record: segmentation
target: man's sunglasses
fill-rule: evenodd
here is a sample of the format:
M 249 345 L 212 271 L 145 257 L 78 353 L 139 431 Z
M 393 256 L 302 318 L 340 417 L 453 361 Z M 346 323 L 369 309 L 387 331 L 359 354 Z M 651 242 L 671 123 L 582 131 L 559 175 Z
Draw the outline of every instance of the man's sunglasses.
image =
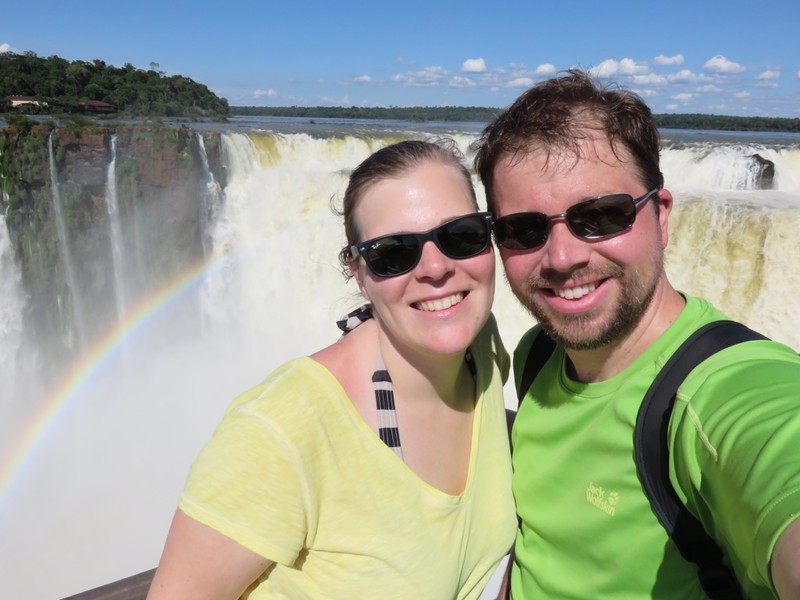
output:
M 375 238 L 350 247 L 350 253 L 354 260 L 361 255 L 373 274 L 379 277 L 391 277 L 404 274 L 414 269 L 419 262 L 425 241 L 432 241 L 443 254 L 453 259 L 466 259 L 480 254 L 489 246 L 491 237 L 492 217 L 489 212 L 479 212 L 456 218 L 428 231 L 420 233 L 398 233 Z
M 549 216 L 539 212 L 524 212 L 507 215 L 496 219 L 494 223 L 494 232 L 496 243 L 504 248 L 514 250 L 534 249 L 541 246 L 546 242 L 553 220 L 563 218 L 571 232 L 577 237 L 590 240 L 596 240 L 616 235 L 632 227 L 637 214 L 637 206 L 646 201 L 658 192 L 660 188 L 655 188 L 639 198 L 634 198 L 627 194 L 613 194 L 584 201 L 571 206 L 563 213 Z

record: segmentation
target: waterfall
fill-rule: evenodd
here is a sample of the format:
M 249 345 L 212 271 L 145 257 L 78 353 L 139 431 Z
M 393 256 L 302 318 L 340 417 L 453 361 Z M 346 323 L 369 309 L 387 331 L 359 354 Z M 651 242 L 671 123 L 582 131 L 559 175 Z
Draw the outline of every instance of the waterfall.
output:
M 214 322 L 243 329 L 243 336 L 251 340 L 263 335 L 284 338 L 287 320 L 302 319 L 307 333 L 303 336 L 287 336 L 287 353 L 305 352 L 304 348 L 330 340 L 330 324 L 352 306 L 347 302 L 355 293 L 354 286 L 345 287 L 337 259 L 339 248 L 342 243 L 341 222 L 330 210 L 330 202 L 343 194 L 348 172 L 370 153 L 375 141 L 354 138 L 316 139 L 306 135 L 249 135 L 228 132 L 221 138 L 228 180 L 221 209 L 211 233 L 213 244 L 212 262 L 221 266 L 208 276 L 204 284 L 203 303 L 206 313 Z
M 23 313 L 25 302 L 21 271 L 16 261 L 4 216 L 0 212 L 0 390 L 4 391 L 0 400 L 0 411 L 7 408 L 15 396 L 14 392 L 17 380 L 17 354 L 22 343 L 23 323 Z M 5 194 L 2 194 L 2 202 L 6 203 Z
M 57 168 L 54 152 L 53 141 L 54 129 L 48 137 L 48 152 L 54 214 L 62 263 L 66 280 L 68 298 L 59 297 L 59 306 L 63 311 L 63 302 L 67 302 L 70 308 L 71 326 L 67 330 L 66 340 L 69 347 L 82 351 L 85 347 L 86 339 L 83 307 L 70 248 L 69 235 L 64 217 L 59 188 Z
M 778 148 L 755 145 L 698 143 L 688 144 L 675 144 L 666 142 L 662 151 L 661 162 L 667 186 L 677 189 L 716 191 L 749 191 L 759 189 L 762 170 L 762 160 L 770 161 L 774 166 L 774 175 L 768 188 L 783 192 L 800 193 L 800 151 L 797 147 L 789 148 Z
M 183 211 L 205 222 L 206 263 L 188 266 L 156 287 L 136 272 L 136 238 L 141 240 L 143 266 L 176 253 L 178 241 L 168 235 L 146 237 L 155 219 L 144 219 L 146 208 L 155 209 L 159 222 L 170 223 L 175 198 L 146 199 L 138 222 L 124 209 L 111 238 L 130 242 L 118 245 L 120 256 L 92 257 L 106 274 L 113 258 L 127 296 L 130 351 L 125 360 L 106 346 L 96 353 L 80 382 L 68 382 L 13 408 L 0 391 L 0 483 L 12 472 L 7 488 L 0 487 L 0 556 L 14 558 L 0 562 L 0 597 L 62 598 L 154 567 L 188 469 L 201 445 L 209 438 L 229 402 L 288 359 L 314 351 L 339 339 L 335 320 L 362 301 L 354 282 L 344 282 L 337 259 L 344 237 L 341 219 L 330 210 L 340 205 L 350 171 L 373 150 L 409 134 L 341 131 L 328 135 L 222 130 L 220 144 L 225 188 L 214 179 L 200 136 L 197 181 L 210 195 L 196 194 L 197 212 Z M 665 150 L 664 175 L 676 198 L 665 265 L 674 285 L 685 292 L 706 296 L 722 310 L 781 342 L 800 348 L 800 278 L 791 275 L 800 260 L 800 152 L 796 148 L 760 147 L 757 153 L 775 163 L 775 186 L 770 190 L 753 189 L 752 183 L 739 184 L 748 161 L 721 160 L 731 150 L 710 143 L 704 151 L 697 145 Z M 8 337 L 0 331 L 0 357 L 11 356 L 26 332 L 19 330 L 25 299 L 5 229 L 0 226 L 0 318 L 12 325 Z M 494 312 L 509 352 L 533 321 L 509 291 L 499 258 Z M 34 435 L 45 411 L 56 416 L 35 447 L 22 447 Z M 70 264 L 67 227 L 60 217 L 58 240 L 64 265 Z M 98 306 L 97 290 L 86 284 L 83 298 L 86 309 Z M 124 203 L 123 157 L 127 155 L 120 135 L 118 177 Z M 55 208 L 58 190 L 51 140 L 50 159 Z M 458 135 L 458 146 L 465 150 L 476 136 Z M 112 164 L 103 183 L 111 201 Z M 198 304 L 203 312 L 202 328 L 194 312 Z M 66 298 L 65 307 L 76 310 L 75 299 Z M 21 454 L 29 459 L 13 465 L 8 463 Z M 479 204 L 485 206 L 483 189 L 478 185 Z M 755 146 L 739 151 L 749 157 Z
M 114 280 L 114 294 L 117 312 L 117 321 L 123 328 L 126 322 L 127 312 L 126 276 L 127 271 L 122 228 L 118 203 L 116 175 L 116 157 L 117 135 L 112 135 L 110 140 L 111 150 L 111 159 L 108 165 L 105 200 L 109 219 L 112 265 Z
M 223 195 L 221 187 L 215 178 L 213 173 L 210 168 L 204 140 L 202 133 L 197 132 L 196 137 L 198 145 L 205 186 L 205 192 L 202 197 L 203 203 L 201 216 L 202 218 L 201 229 L 203 232 L 203 245 L 204 255 L 208 256 L 211 254 L 213 242 L 209 234 L 215 222 L 222 203 Z

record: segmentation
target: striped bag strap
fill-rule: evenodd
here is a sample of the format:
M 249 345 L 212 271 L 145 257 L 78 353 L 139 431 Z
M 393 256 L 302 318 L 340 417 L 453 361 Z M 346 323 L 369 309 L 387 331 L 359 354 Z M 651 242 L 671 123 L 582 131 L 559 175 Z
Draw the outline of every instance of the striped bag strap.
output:
M 380 350 L 378 348 L 376 362 L 376 368 L 372 376 L 373 387 L 375 394 L 379 428 L 378 432 L 381 440 L 402 460 L 403 456 L 396 414 L 392 382 L 390 375 L 385 366 Z

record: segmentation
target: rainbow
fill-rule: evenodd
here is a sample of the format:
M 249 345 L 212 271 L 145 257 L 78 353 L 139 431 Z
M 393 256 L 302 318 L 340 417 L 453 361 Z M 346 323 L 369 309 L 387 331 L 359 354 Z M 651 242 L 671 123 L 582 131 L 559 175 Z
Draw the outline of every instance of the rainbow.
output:
M 168 283 L 138 303 L 130 312 L 125 322 L 112 328 L 98 339 L 64 379 L 47 394 L 41 408 L 22 431 L 8 458 L 0 467 L 0 510 L 6 501 L 27 465 L 32 461 L 38 447 L 59 418 L 122 346 L 123 342 L 145 328 L 158 313 L 181 298 L 191 289 L 199 285 L 210 271 L 230 262 L 230 257 L 214 261 L 202 260 L 193 264 Z

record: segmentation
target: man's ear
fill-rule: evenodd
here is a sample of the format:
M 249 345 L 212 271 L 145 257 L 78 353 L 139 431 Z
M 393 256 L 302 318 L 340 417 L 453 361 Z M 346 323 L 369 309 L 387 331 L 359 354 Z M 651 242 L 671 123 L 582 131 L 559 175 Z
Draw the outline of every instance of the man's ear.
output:
M 659 226 L 661 234 L 662 244 L 662 248 L 666 248 L 669 241 L 669 217 L 674 203 L 672 195 L 670 191 L 666 189 L 661 189 L 657 194 L 656 202 L 658 202 L 658 210 Z

